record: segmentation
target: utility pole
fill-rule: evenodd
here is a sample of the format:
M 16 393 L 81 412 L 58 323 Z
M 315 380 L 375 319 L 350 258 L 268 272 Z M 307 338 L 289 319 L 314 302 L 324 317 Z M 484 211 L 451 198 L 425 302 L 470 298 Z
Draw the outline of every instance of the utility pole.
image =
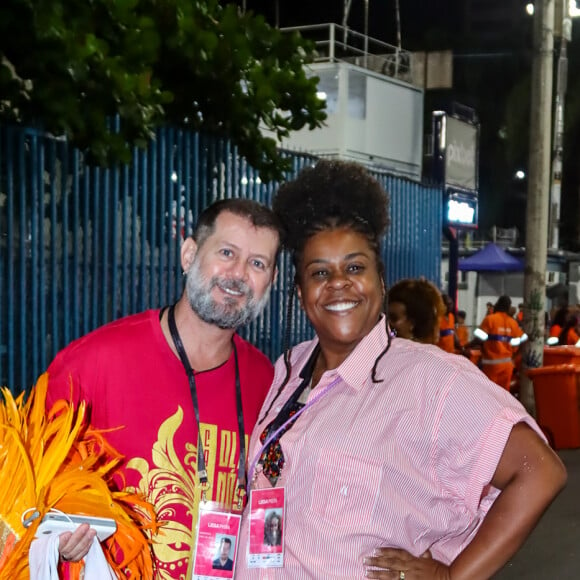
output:
M 568 0 L 555 0 L 555 36 L 559 38 L 559 53 L 557 67 L 557 73 L 554 103 L 554 123 L 552 161 L 551 186 L 549 221 L 549 247 L 555 250 L 559 249 L 559 230 L 561 207 L 561 190 L 563 151 L 564 128 L 564 107 L 566 94 L 568 71 L 567 44 L 571 39 L 572 22 L 569 15 Z
M 521 401 L 531 414 L 535 415 L 535 403 L 532 383 L 525 371 L 529 368 L 537 368 L 543 364 L 545 295 L 545 279 L 547 255 L 548 219 L 550 183 L 550 169 L 552 122 L 553 57 L 554 41 L 554 0 L 536 0 L 534 15 L 533 57 L 529 156 L 529 177 L 526 216 L 526 243 L 524 289 L 524 327 L 529 339 L 524 344 L 523 348 L 520 396 Z

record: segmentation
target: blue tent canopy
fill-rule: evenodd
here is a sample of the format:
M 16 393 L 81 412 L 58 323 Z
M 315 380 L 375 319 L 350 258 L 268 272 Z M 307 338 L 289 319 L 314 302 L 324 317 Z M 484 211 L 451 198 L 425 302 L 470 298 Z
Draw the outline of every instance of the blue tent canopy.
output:
M 507 272 L 515 272 L 524 270 L 524 265 L 523 261 L 511 255 L 495 244 L 490 243 L 470 257 L 459 260 L 458 269 L 464 271 L 484 271 Z

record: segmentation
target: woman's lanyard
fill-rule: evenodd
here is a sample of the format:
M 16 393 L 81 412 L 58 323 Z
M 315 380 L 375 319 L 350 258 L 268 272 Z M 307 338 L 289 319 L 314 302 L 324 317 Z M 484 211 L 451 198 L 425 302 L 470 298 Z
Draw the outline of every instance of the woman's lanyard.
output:
M 208 487 L 208 479 L 203 445 L 201 437 L 200 416 L 195 377 L 194 372 L 190 364 L 176 325 L 174 311 L 176 305 L 172 305 L 168 312 L 168 322 L 170 333 L 179 357 L 186 372 L 188 378 L 198 433 L 197 472 L 202 488 L 202 500 L 205 501 L 205 494 Z M 245 436 L 240 378 L 238 358 L 235 342 L 232 340 L 235 365 L 235 378 L 237 413 L 240 447 L 238 467 L 238 483 L 239 499 L 238 504 L 241 509 L 246 487 L 246 472 L 245 468 L 246 458 Z
M 304 379 L 290 397 L 282 409 L 273 422 L 273 430 L 265 439 L 259 451 L 252 462 L 249 471 L 250 481 L 249 479 L 248 486 L 254 473 L 261 456 L 268 447 L 278 436 L 283 431 L 297 420 L 301 414 L 314 405 L 328 393 L 335 385 L 341 381 L 340 376 L 325 387 L 321 389 L 302 407 L 279 425 L 279 418 L 284 415 L 284 410 L 288 404 L 293 399 L 298 399 L 300 395 L 304 390 L 305 386 L 305 382 L 309 382 L 310 377 Z

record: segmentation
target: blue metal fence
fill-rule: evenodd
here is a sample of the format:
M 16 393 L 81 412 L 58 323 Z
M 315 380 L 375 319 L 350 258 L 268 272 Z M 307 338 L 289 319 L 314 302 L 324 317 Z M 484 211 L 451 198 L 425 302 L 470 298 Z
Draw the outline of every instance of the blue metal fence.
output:
M 182 292 L 179 252 L 182 236 L 189 235 L 201 209 L 218 198 L 247 197 L 269 204 L 278 183 L 262 184 L 258 175 L 228 142 L 170 128 L 161 129 L 147 150 L 134 150 L 131 165 L 106 169 L 86 165 L 83 155 L 65 141 L 26 127 L 0 127 L 0 383 L 17 392 L 30 386 L 49 363 L 58 350 L 77 337 L 113 319 L 151 307 L 172 303 Z M 374 173 L 391 195 L 391 225 L 384 249 L 388 284 L 403 277 L 423 276 L 436 282 L 440 279 L 441 191 L 386 174 Z M 274 360 L 281 352 L 286 296 L 293 280 L 289 259 L 283 255 L 279 262 L 280 273 L 267 310 L 243 334 Z M 291 339 L 293 343 L 311 336 L 308 324 L 297 308 Z M 315 159 L 311 156 L 285 153 L 292 158 L 292 170 L 285 178 L 290 178 Z

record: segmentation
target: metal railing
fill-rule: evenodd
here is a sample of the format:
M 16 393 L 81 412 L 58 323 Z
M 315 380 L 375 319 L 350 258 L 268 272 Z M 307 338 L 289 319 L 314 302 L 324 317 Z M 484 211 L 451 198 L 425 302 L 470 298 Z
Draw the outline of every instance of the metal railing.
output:
M 316 62 L 347 62 L 374 72 L 411 83 L 412 75 L 411 53 L 396 46 L 381 41 L 334 23 L 319 24 L 282 28 L 283 32 L 298 31 L 302 37 L 314 42 L 317 53 Z

